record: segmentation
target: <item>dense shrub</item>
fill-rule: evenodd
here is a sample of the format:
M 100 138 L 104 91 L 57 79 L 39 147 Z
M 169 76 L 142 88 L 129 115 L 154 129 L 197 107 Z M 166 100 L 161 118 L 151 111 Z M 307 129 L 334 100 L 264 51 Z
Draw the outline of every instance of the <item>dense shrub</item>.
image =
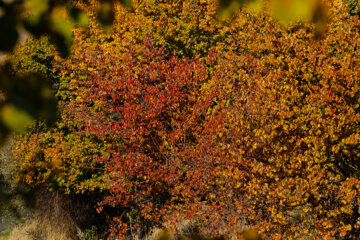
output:
M 142 228 L 145 232 L 155 225 L 171 224 L 179 217 L 190 219 L 206 234 L 219 234 L 240 236 L 245 228 L 254 227 L 265 236 L 274 239 L 294 239 L 303 237 L 333 239 L 355 239 L 359 234 L 359 141 L 359 91 L 360 67 L 358 51 L 360 23 L 359 18 L 348 16 L 347 6 L 337 1 L 322 3 L 329 7 L 326 34 L 314 37 L 318 27 L 304 22 L 281 28 L 268 14 L 242 10 L 228 24 L 221 24 L 213 19 L 217 1 L 135 1 L 132 11 L 118 5 L 115 15 L 114 33 L 104 34 L 95 21 L 96 4 L 79 4 L 90 16 L 89 27 L 82 29 L 74 29 L 75 40 L 71 57 L 65 60 L 55 56 L 54 69 L 60 80 L 57 92 L 60 112 L 57 126 L 50 129 L 40 124 L 20 139 L 15 152 L 20 165 L 17 177 L 34 186 L 41 184 L 74 195 L 84 193 L 98 200 L 98 213 L 110 217 L 109 238 L 122 238 L 135 229 Z

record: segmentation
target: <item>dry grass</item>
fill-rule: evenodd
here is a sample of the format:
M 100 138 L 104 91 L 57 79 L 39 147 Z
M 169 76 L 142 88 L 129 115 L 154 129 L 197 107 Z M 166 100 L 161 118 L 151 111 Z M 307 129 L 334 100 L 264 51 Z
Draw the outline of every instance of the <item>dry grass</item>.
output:
M 75 240 L 82 236 L 82 232 L 71 215 L 71 211 L 74 211 L 70 206 L 71 201 L 62 194 L 58 192 L 49 192 L 43 189 L 40 189 L 35 193 L 36 207 L 28 218 L 26 222 L 13 228 L 8 240 Z
M 74 234 L 74 228 L 67 223 L 61 223 L 58 221 L 54 222 L 52 219 L 46 218 L 34 217 L 23 224 L 18 226 L 13 229 L 8 239 L 6 240 L 68 240 L 77 239 L 76 234 Z

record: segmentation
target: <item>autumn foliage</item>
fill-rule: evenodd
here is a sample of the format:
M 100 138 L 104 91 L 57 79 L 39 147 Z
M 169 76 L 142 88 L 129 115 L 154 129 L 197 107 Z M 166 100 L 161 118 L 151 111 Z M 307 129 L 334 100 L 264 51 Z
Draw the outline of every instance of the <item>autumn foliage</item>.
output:
M 268 239 L 356 239 L 360 234 L 359 126 L 360 120 L 360 24 L 359 17 L 348 14 L 348 7 L 340 1 L 322 2 L 327 8 L 328 21 L 325 34 L 316 37 L 316 25 L 300 22 L 282 27 L 265 12 L 258 13 L 242 9 L 229 22 L 223 23 L 216 20 L 217 1 L 171 1 L 135 0 L 131 9 L 116 5 L 113 33 L 104 33 L 96 22 L 97 4 L 79 2 L 78 7 L 85 10 L 89 16 L 89 25 L 84 28 L 74 28 L 74 42 L 71 56 L 67 60 L 56 56 L 51 66 L 52 76 L 60 80 L 55 90 L 60 111 L 56 126 L 51 128 L 37 122 L 28 133 L 22 135 L 14 151 L 19 164 L 17 175 L 19 180 L 35 187 L 40 184 L 72 194 L 96 196 L 98 214 L 108 214 L 108 209 L 113 209 L 108 234 L 109 239 L 123 239 L 134 230 L 166 225 L 172 229 L 179 218 L 190 219 L 204 234 L 242 237 L 243 230 L 252 227 Z

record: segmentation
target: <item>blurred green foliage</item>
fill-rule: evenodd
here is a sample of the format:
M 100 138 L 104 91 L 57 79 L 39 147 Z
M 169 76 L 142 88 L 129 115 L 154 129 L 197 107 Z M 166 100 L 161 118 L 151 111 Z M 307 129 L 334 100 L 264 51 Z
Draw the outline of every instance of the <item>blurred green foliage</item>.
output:
M 269 11 L 274 18 L 284 25 L 288 25 L 289 24 L 300 20 L 303 21 L 308 21 L 317 24 L 312 17 L 320 12 L 318 11 L 323 11 L 323 9 L 319 8 L 320 0 L 291 0 L 287 1 L 279 0 L 219 0 L 219 4 L 218 15 L 219 19 L 224 20 L 230 19 L 236 12 L 239 8 L 244 7 L 248 7 L 256 11 Z
M 8 54 L 12 52 L 19 40 L 19 29 L 25 29 L 32 36 L 40 40 L 39 44 L 25 44 L 24 53 L 21 58 L 17 59 L 12 57 L 12 63 L 16 69 L 15 72 L 10 63 L 3 63 L 0 67 L 0 143 L 4 140 L 10 131 L 22 131 L 26 125 L 36 119 L 40 119 L 47 120 L 49 124 L 54 122 L 56 118 L 56 104 L 52 93 L 49 86 L 49 80 L 54 80 L 53 75 L 48 69 L 56 50 L 62 57 L 66 57 L 70 54 L 73 36 L 72 29 L 75 26 L 86 26 L 88 19 L 85 13 L 76 8 L 77 0 L 31 0 L 23 1 L 21 0 L 9 1 L 0 0 L 0 36 L 7 36 L 0 38 L 0 53 Z M 115 1 L 101 1 L 103 5 L 109 7 L 101 8 L 102 12 L 99 13 L 99 22 L 103 24 L 105 30 L 112 22 L 112 7 Z M 131 2 L 127 0 L 122 0 L 123 4 L 130 6 Z M 48 37 L 48 41 L 43 39 L 44 35 Z M 50 42 L 55 46 L 51 47 Z
M 41 37 L 39 40 L 30 38 L 25 41 L 24 45 L 14 50 L 7 64 L 3 66 L 1 82 L 2 90 L 5 94 L 4 99 L 0 107 L 1 121 L 2 127 L 11 131 L 20 132 L 24 130 L 26 125 L 30 124 L 36 119 L 41 119 L 51 124 L 55 122 L 56 118 L 56 102 L 51 89 L 50 83 L 56 85 L 57 80 L 55 76 L 52 72 L 52 64 L 55 54 L 55 50 L 46 37 Z

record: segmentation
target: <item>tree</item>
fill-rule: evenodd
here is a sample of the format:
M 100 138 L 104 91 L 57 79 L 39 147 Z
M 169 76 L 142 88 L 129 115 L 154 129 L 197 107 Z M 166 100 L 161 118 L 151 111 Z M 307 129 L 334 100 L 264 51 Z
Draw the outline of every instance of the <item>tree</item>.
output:
M 67 192 L 101 194 L 98 211 L 102 214 L 110 207 L 113 211 L 110 238 L 121 238 L 142 224 L 145 228 L 171 221 L 179 215 L 197 222 L 204 233 L 243 235 L 244 226 L 253 226 L 265 236 L 273 239 L 310 237 L 356 239 L 359 233 L 358 121 L 359 73 L 359 19 L 348 15 L 346 5 L 336 2 L 324 2 L 328 9 L 327 35 L 316 35 L 317 24 L 302 22 L 282 27 L 268 14 L 242 9 L 226 26 L 213 21 L 217 2 L 187 1 L 161 2 L 157 5 L 153 2 L 134 1 L 132 10 L 115 5 L 114 31 L 106 34 L 97 23 L 97 6 L 90 3 L 79 6 L 90 16 L 87 28 L 74 28 L 73 54 L 67 59 L 55 58 L 60 85 L 57 91 L 60 113 L 56 127 L 51 129 L 36 129 L 28 134 L 18 146 L 18 158 L 21 162 L 19 176 L 33 184 L 44 183 Z

